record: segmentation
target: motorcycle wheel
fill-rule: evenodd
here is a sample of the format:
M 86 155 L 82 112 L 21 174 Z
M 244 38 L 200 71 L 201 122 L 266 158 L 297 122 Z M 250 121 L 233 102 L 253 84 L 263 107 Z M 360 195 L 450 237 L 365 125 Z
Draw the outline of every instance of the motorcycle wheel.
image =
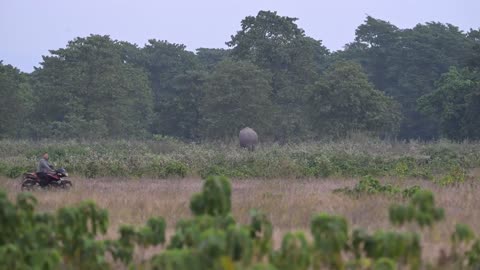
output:
M 30 191 L 34 189 L 38 185 L 37 181 L 33 180 L 34 179 L 30 179 L 26 178 L 22 183 L 21 188 L 22 191 Z
M 62 189 L 66 190 L 70 190 L 73 186 L 72 182 L 68 180 L 63 180 L 60 186 Z

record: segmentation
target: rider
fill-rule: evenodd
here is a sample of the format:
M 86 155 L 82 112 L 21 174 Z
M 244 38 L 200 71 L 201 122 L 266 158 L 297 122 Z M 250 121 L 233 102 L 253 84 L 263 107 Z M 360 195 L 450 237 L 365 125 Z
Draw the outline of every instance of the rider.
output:
M 39 177 L 41 186 L 45 186 L 48 185 L 51 180 L 49 174 L 55 173 L 54 168 L 53 170 L 54 167 L 48 162 L 49 158 L 48 152 L 44 152 L 41 159 L 40 158 L 39 164 L 37 170 L 37 176 Z

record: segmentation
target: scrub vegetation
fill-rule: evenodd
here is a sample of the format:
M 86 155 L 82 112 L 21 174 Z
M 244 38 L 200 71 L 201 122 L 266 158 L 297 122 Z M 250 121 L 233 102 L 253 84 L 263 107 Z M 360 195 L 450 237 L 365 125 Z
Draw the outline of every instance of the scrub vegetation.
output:
M 209 175 L 222 175 L 235 178 L 301 178 L 336 177 L 390 176 L 402 178 L 409 177 L 417 177 L 431 180 L 446 185 L 462 182 L 469 178 L 469 171 L 480 167 L 480 144 L 473 142 L 456 143 L 445 140 L 425 143 L 416 141 L 404 142 L 390 142 L 362 136 L 358 136 L 338 141 L 291 143 L 283 145 L 272 143 L 261 143 L 254 153 L 238 147 L 238 143 L 233 140 L 229 143 L 220 142 L 199 144 L 182 142 L 171 138 L 162 137 L 149 141 L 141 141 L 109 140 L 92 142 L 82 141 L 24 141 L 4 140 L 0 141 L 0 175 L 15 178 L 28 171 L 33 171 L 42 152 L 49 151 L 50 160 L 60 166 L 65 167 L 70 174 L 91 178 L 112 176 L 133 178 L 148 177 L 152 178 L 191 177 L 205 177 Z
M 446 188 L 427 180 L 409 179 L 402 180 L 380 179 L 385 183 L 405 187 L 416 185 L 422 186 L 407 196 L 394 196 L 381 192 L 367 192 L 353 196 L 332 192 L 338 188 L 359 186 L 358 180 L 340 179 L 310 180 L 287 179 L 267 180 L 250 179 L 229 181 L 226 177 L 209 177 L 205 180 L 192 179 L 142 180 L 134 181 L 109 178 L 99 179 L 74 179 L 77 185 L 73 191 L 39 191 L 32 194 L 19 192 L 17 180 L 1 180 L 1 187 L 9 193 L 0 192 L 0 215 L 2 223 L 0 253 L 0 265 L 13 269 L 125 269 L 129 267 L 136 269 L 477 269 L 479 264 L 479 218 L 477 209 L 480 204 L 477 194 L 480 188 L 478 182 L 472 181 Z

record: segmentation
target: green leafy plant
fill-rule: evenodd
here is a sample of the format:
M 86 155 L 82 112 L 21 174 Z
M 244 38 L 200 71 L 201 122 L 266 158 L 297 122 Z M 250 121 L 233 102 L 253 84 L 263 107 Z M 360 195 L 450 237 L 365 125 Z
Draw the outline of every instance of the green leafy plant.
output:
M 433 226 L 434 223 L 444 219 L 444 210 L 435 206 L 434 197 L 432 191 L 422 190 L 415 193 L 411 200 L 409 204 L 405 206 L 396 204 L 391 205 L 389 211 L 389 217 L 392 224 L 397 225 L 402 225 L 406 223 L 414 221 L 421 227 L 425 226 L 429 227 Z
M 457 166 L 453 166 L 447 174 L 438 180 L 434 182 L 442 186 L 457 185 L 462 183 L 466 181 L 467 175 L 466 170 L 460 167 L 461 166 L 455 165 Z
M 310 249 L 307 241 L 303 233 L 299 232 L 297 233 L 288 233 L 284 236 L 280 250 L 271 252 L 270 260 L 273 265 L 280 269 L 305 270 L 309 269 L 311 257 L 310 254 Z
M 358 197 L 364 195 L 380 194 L 391 195 L 396 195 L 401 194 L 404 198 L 408 198 L 413 196 L 417 192 L 421 189 L 419 186 L 414 186 L 403 189 L 393 186 L 389 184 L 385 185 L 382 185 L 379 180 L 374 178 L 371 176 L 366 176 L 361 179 L 352 189 L 348 187 L 336 189 L 332 192 L 337 193 L 342 193 L 354 197 Z
M 321 267 L 321 265 L 332 268 L 339 269 L 344 269 L 344 263 L 341 252 L 347 247 L 348 238 L 348 226 L 346 221 L 343 217 L 335 216 L 331 216 L 327 214 L 319 214 L 314 217 L 311 222 L 311 232 L 314 238 L 314 252 L 319 256 L 315 256 L 314 267 Z
M 213 216 L 225 216 L 230 213 L 231 207 L 231 188 L 230 183 L 225 176 L 209 176 L 205 181 L 202 192 L 193 195 L 190 205 L 190 208 L 195 215 L 199 215 L 206 214 Z
M 377 260 L 383 258 L 388 258 L 401 264 L 410 265 L 413 269 L 417 269 L 420 267 L 421 259 L 421 251 L 420 238 L 418 234 L 409 232 L 403 233 L 387 231 L 376 231 L 373 235 L 361 234 L 357 234 L 357 237 L 364 236 L 354 240 L 357 244 L 361 244 L 366 255 L 366 256 Z

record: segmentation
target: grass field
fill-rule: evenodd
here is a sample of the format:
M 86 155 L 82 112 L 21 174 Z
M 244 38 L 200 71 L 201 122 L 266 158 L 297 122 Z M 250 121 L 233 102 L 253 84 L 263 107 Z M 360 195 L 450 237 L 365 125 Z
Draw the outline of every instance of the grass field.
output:
M 284 232 L 295 230 L 309 231 L 311 217 L 316 213 L 323 212 L 345 216 L 351 228 L 360 227 L 370 230 L 391 228 L 388 218 L 388 207 L 391 203 L 405 201 L 400 197 L 390 197 L 386 195 L 367 195 L 354 198 L 331 192 L 337 188 L 356 185 L 357 179 L 348 179 L 329 178 L 325 179 L 245 179 L 232 181 L 233 216 L 241 223 L 248 223 L 249 209 L 256 208 L 267 212 L 274 226 L 274 245 L 279 245 Z M 167 235 L 172 234 L 177 220 L 190 216 L 189 201 L 192 194 L 201 190 L 202 180 L 196 178 L 174 179 L 146 179 L 102 178 L 95 179 L 73 178 L 75 188 L 69 192 L 57 191 L 38 191 L 34 193 L 39 202 L 39 211 L 53 211 L 63 206 L 73 204 L 85 200 L 94 200 L 100 207 L 108 209 L 111 225 L 106 237 L 115 237 L 120 224 L 143 224 L 150 216 L 163 216 L 167 221 Z M 385 178 L 381 182 L 404 186 L 419 185 L 434 192 L 437 205 L 445 209 L 446 219 L 438 224 L 432 231 L 423 231 L 423 258 L 432 262 L 438 258 L 441 249 L 447 247 L 456 223 L 464 223 L 470 225 L 476 233 L 480 233 L 480 182 L 469 180 L 461 185 L 441 187 L 428 180 Z M 12 199 L 20 192 L 19 179 L 0 178 L 0 188 L 5 190 Z M 472 170 L 470 179 L 479 179 L 480 170 Z
M 250 209 L 258 209 L 267 214 L 273 225 L 273 244 L 276 249 L 280 249 L 286 232 L 303 231 L 307 237 L 312 237 L 310 229 L 312 217 L 320 213 L 345 217 L 349 224 L 348 231 L 353 240 L 353 229 L 362 228 L 373 234 L 381 230 L 389 232 L 415 232 L 420 234 L 423 265 L 439 266 L 444 254 L 451 257 L 446 262 L 454 262 L 451 238 L 457 224 L 461 223 L 469 225 L 477 236 L 475 241 L 480 242 L 480 196 L 480 143 L 440 141 L 427 143 L 414 141 L 407 142 L 387 141 L 361 137 L 335 142 L 310 142 L 282 145 L 264 143 L 254 153 L 239 148 L 236 143 L 213 143 L 197 144 L 181 142 L 169 138 L 150 141 L 107 141 L 93 142 L 71 141 L 18 141 L 0 140 L 0 190 L 5 190 L 12 201 L 20 191 L 20 174 L 33 170 L 40 154 L 47 150 L 50 154 L 51 161 L 67 169 L 74 183 L 72 191 L 35 191 L 39 212 L 52 212 L 64 206 L 70 206 L 86 200 L 92 200 L 100 207 L 108 210 L 110 222 L 106 235 L 100 238 L 119 239 L 118 231 L 123 223 L 143 227 L 149 218 L 156 216 L 164 217 L 167 223 L 167 240 L 176 233 L 175 226 L 178 221 L 192 217 L 190 210 L 190 198 L 202 189 L 203 177 L 210 175 L 224 175 L 232 179 L 232 214 L 239 224 L 249 224 Z M 421 228 L 414 222 L 399 228 L 394 228 L 389 220 L 389 206 L 395 203 L 406 204 L 410 201 L 399 194 L 404 188 L 418 186 L 433 192 L 437 206 L 445 209 L 445 219 L 437 223 L 431 228 Z M 334 190 L 356 186 L 363 177 L 367 175 L 380 180 L 381 192 L 377 194 L 368 194 L 354 190 L 354 197 Z M 135 263 L 140 263 L 158 253 L 163 247 L 135 248 Z M 446 269 L 452 269 L 453 264 L 446 264 Z M 471 242 L 463 248 L 473 247 Z

